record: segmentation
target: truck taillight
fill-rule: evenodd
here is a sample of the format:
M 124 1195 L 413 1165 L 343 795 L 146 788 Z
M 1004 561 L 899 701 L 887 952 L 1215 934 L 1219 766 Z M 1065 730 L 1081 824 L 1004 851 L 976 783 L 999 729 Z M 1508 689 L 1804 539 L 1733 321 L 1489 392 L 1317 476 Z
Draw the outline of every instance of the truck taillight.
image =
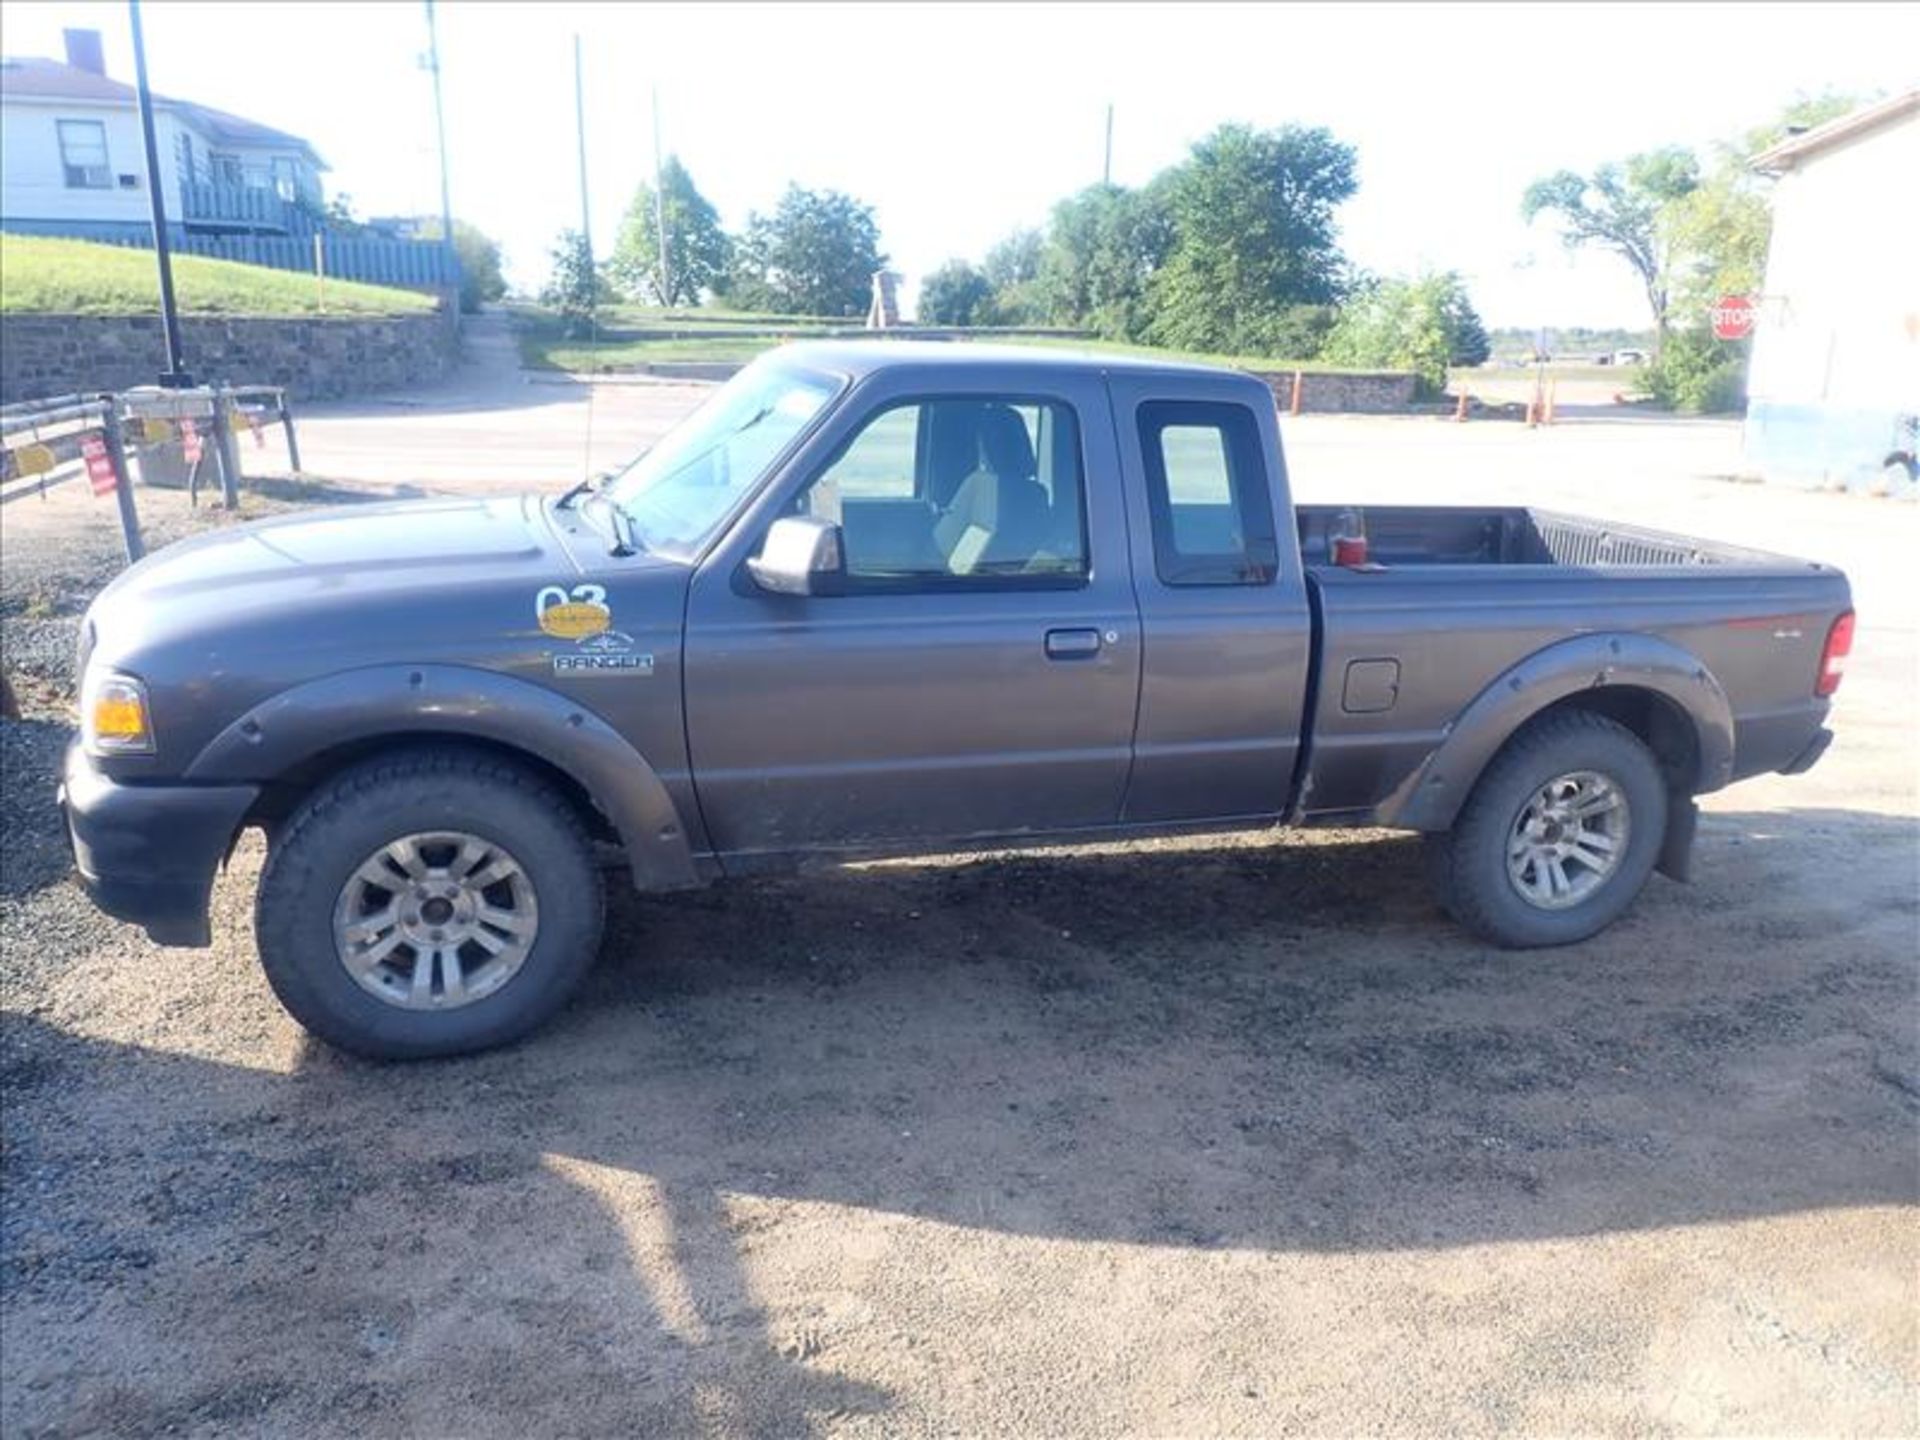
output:
M 1855 613 L 1850 610 L 1838 615 L 1829 629 L 1823 651 L 1815 689 L 1816 696 L 1826 697 L 1833 695 L 1838 688 L 1843 677 L 1847 658 L 1851 649 L 1855 626 Z

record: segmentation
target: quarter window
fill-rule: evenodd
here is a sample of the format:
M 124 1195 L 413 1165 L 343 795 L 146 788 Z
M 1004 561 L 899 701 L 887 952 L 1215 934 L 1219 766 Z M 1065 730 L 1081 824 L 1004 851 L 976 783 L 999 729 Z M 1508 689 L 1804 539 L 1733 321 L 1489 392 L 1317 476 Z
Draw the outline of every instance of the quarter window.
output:
M 111 188 L 113 183 L 103 122 L 88 120 L 58 120 L 57 128 L 65 181 L 67 188 Z
M 922 400 L 893 406 L 872 417 L 800 498 L 799 511 L 840 525 L 849 583 L 855 589 L 910 590 L 1078 585 L 1088 576 L 1083 477 L 1079 436 L 1073 410 L 1063 403 L 1025 398 L 970 397 Z
M 1140 406 L 1138 416 L 1152 522 L 1156 574 L 1168 586 L 1264 585 L 1272 582 L 1278 570 L 1278 546 L 1258 425 L 1252 412 L 1243 406 L 1208 402 L 1150 402 Z

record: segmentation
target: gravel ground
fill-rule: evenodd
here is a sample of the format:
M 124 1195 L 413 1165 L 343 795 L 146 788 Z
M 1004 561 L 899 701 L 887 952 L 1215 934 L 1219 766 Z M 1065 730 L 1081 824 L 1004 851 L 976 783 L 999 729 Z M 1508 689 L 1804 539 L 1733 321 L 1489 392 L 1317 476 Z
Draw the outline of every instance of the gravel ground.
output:
M 1052 1434 L 1601 1432 L 1914 1433 L 1920 1408 L 1920 1173 L 1915 605 L 1867 616 L 1830 758 L 1806 778 L 1761 780 L 1710 800 L 1694 886 L 1655 882 L 1627 921 L 1582 947 L 1519 956 L 1482 949 L 1442 921 L 1426 898 L 1411 841 L 1359 832 L 1265 835 L 883 865 L 615 904 L 600 969 L 558 1024 L 515 1050 L 449 1063 L 385 1067 L 346 1060 L 306 1040 L 272 1003 L 246 923 L 260 850 L 246 843 L 218 887 L 212 951 L 164 951 L 92 911 L 69 880 L 51 787 L 66 729 L 73 614 L 112 570 L 111 529 L 75 499 L 7 508 L 0 605 L 8 667 L 28 676 L 26 721 L 5 724 L 0 928 L 5 1177 L 0 1200 L 0 1430 L 9 1435 Z M 1860 563 L 1863 594 L 1912 597 L 1913 517 L 1850 499 L 1753 497 L 1775 543 Z M 170 512 L 157 498 L 156 534 L 222 521 Z

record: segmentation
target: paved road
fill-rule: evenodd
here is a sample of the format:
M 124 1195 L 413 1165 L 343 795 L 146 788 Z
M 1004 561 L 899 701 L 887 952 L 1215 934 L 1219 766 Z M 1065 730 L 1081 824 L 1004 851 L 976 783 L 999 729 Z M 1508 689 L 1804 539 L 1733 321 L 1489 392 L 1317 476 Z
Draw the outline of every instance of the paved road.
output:
M 381 398 L 303 406 L 296 417 L 304 469 L 320 477 L 439 489 L 502 486 L 555 489 L 624 461 L 660 436 L 706 395 L 711 387 L 640 380 L 583 385 L 557 373 L 522 371 L 506 316 L 487 314 L 468 320 L 465 363 L 445 382 Z M 280 432 L 268 431 L 265 448 L 248 452 L 244 464 L 273 471 L 288 468 Z

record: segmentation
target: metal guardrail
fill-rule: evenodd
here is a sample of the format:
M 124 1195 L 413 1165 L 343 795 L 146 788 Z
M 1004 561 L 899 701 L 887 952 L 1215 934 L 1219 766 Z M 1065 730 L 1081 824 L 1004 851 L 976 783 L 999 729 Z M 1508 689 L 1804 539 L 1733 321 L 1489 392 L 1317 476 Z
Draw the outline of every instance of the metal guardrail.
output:
M 220 481 L 224 508 L 237 508 L 243 473 L 237 436 L 239 425 L 256 431 L 267 422 L 283 426 L 291 465 L 295 473 L 302 469 L 293 417 L 284 388 L 269 386 L 234 386 L 222 384 L 184 389 L 145 387 L 114 393 L 61 396 L 0 407 L 0 450 L 7 460 L 0 505 L 86 475 L 96 495 L 114 497 L 128 560 L 137 561 L 145 554 L 134 494 L 131 461 L 140 466 L 142 482 L 153 483 L 145 472 L 161 446 L 179 438 L 190 497 L 197 502 L 200 465 L 210 451 Z

